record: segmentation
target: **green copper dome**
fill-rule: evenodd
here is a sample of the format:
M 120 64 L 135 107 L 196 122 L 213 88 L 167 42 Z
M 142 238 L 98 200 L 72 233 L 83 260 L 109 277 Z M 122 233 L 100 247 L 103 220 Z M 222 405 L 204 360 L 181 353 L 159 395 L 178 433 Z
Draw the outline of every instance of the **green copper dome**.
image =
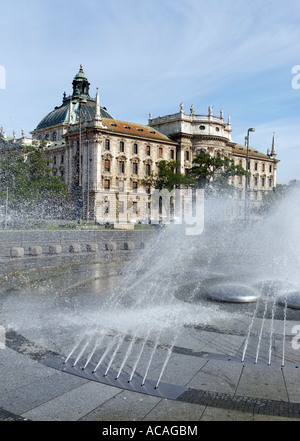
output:
M 83 73 L 83 69 L 82 65 L 80 65 L 80 69 L 79 71 L 74 78 L 75 79 L 82 79 L 87 80 L 87 78 L 84 72 Z
M 49 127 L 63 124 L 69 122 L 69 102 L 71 98 L 68 98 L 63 104 L 63 105 L 55 109 L 43 118 L 37 126 L 35 130 L 44 129 Z M 79 113 L 80 111 L 80 117 L 82 121 L 86 120 L 87 121 L 91 120 L 95 117 L 96 109 L 95 100 L 91 100 L 91 99 L 87 102 L 81 104 L 81 109 L 79 110 L 79 100 L 74 99 L 73 104 L 73 118 L 74 122 L 79 121 Z M 100 108 L 102 118 L 114 119 L 105 108 Z
M 95 117 L 96 109 L 96 100 L 90 97 L 89 90 L 90 83 L 89 83 L 81 65 L 79 71 L 73 79 L 73 95 L 68 97 L 64 94 L 62 106 L 57 107 L 42 119 L 35 130 L 45 129 L 49 127 L 64 124 L 69 122 L 70 100 L 72 100 L 73 116 L 73 122 L 79 121 L 79 117 L 83 121 L 87 121 L 91 120 Z M 105 108 L 100 108 L 102 118 L 114 119 Z

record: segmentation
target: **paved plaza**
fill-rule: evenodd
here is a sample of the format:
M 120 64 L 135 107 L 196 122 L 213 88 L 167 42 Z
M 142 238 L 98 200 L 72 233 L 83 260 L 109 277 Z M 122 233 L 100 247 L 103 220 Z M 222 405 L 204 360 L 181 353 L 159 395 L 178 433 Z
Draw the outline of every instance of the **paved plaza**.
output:
M 65 357 L 55 347 L 55 343 L 43 344 L 38 336 L 39 330 L 34 328 L 34 322 L 30 332 L 23 332 L 21 326 L 15 326 L 10 310 L 18 303 L 10 303 L 14 297 L 17 301 L 23 294 L 21 289 L 8 289 L 7 281 L 13 274 L 17 277 L 34 273 L 33 269 L 42 267 L 53 268 L 56 261 L 52 256 L 26 257 L 17 261 L 7 256 L 1 256 L 1 283 L 7 287 L 2 291 L 0 323 L 5 331 L 5 338 L 0 350 L 0 420 L 61 421 L 168 421 L 181 422 L 204 421 L 225 421 L 300 420 L 300 373 L 299 354 L 291 347 L 293 322 L 285 322 L 286 341 L 283 366 L 282 322 L 274 320 L 270 347 L 270 335 L 267 331 L 271 319 L 266 318 L 264 331 L 260 336 L 260 359 L 255 363 L 261 318 L 257 318 L 257 330 L 248 336 L 246 356 L 243 360 L 243 351 L 247 337 L 248 323 L 236 317 L 228 323 L 221 318 L 212 320 L 209 325 L 186 326 L 174 345 L 170 345 L 170 339 L 166 336 L 165 345 L 158 345 L 149 374 L 150 385 L 157 379 L 168 351 L 170 356 L 161 385 L 157 390 L 133 389 L 131 385 L 121 385 L 115 374 L 120 363 L 121 355 L 110 377 L 105 379 L 98 375 L 95 382 L 90 372 L 84 376 L 79 362 L 78 369 L 73 369 L 71 361 L 65 365 L 57 361 L 57 357 Z M 98 260 L 103 268 L 111 258 L 86 255 L 80 257 L 68 256 L 65 261 L 79 273 L 79 262 L 89 264 Z M 145 341 L 144 358 L 135 376 L 136 382 L 149 359 L 154 342 Z M 268 364 L 269 349 L 272 348 L 272 364 Z M 130 338 L 124 344 L 124 352 L 130 343 Z M 137 350 L 143 341 L 136 341 Z M 127 254 L 119 252 L 119 259 Z M 77 277 L 76 286 L 82 283 Z M 55 367 L 50 365 L 55 358 Z

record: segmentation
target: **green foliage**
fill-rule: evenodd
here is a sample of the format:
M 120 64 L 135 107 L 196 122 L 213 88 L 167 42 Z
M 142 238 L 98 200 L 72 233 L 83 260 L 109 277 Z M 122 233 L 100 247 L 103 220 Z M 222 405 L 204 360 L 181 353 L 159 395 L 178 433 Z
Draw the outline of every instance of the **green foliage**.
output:
M 158 171 L 156 174 L 152 173 L 149 177 L 146 178 L 141 182 L 144 187 L 149 186 L 160 190 L 164 189 L 168 189 L 170 191 L 179 186 L 189 186 L 195 183 L 194 177 L 184 175 L 178 171 L 180 164 L 178 161 L 169 161 L 161 160 L 158 165 Z
M 20 206 L 24 204 L 36 206 L 43 200 L 63 199 L 67 199 L 67 192 L 66 187 L 60 176 L 52 176 L 51 170 L 47 164 L 47 160 L 44 151 L 45 147 L 44 143 L 37 144 L 33 143 L 33 145 L 25 146 L 19 146 L 6 152 L 2 156 L 0 160 L 0 201 L 4 202 L 6 195 L 6 189 L 9 188 L 9 195 L 10 205 L 16 207 Z
M 234 187 L 228 183 L 229 178 L 237 175 L 242 176 L 247 174 L 243 167 L 234 163 L 234 160 L 224 156 L 220 157 L 214 157 L 205 152 L 201 152 L 194 158 L 192 167 L 188 171 L 187 175 L 184 175 L 178 171 L 180 164 L 178 161 L 161 161 L 158 165 L 158 173 L 152 174 L 147 178 L 142 181 L 142 185 L 153 187 L 160 190 L 167 189 L 170 191 L 177 187 L 183 186 L 190 187 L 204 188 L 208 191 L 220 191 L 228 193 L 233 191 Z
M 233 188 L 228 182 L 229 178 L 236 176 L 246 176 L 247 172 L 240 165 L 236 165 L 233 160 L 225 156 L 215 157 L 205 152 L 201 152 L 196 155 L 193 161 L 193 165 L 189 171 L 189 175 L 193 177 L 196 180 L 198 188 L 207 188 L 209 183 L 210 188 L 215 187 L 213 189 L 229 191 Z

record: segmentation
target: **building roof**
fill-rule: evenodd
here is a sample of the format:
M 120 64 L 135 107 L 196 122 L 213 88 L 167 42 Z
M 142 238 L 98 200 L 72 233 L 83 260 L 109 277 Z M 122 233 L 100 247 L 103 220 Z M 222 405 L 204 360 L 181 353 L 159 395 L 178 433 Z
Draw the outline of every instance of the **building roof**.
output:
M 129 135 L 144 137 L 151 138 L 152 140 L 165 141 L 176 143 L 167 136 L 161 133 L 155 129 L 150 126 L 129 122 L 106 118 L 103 118 L 102 121 L 103 125 L 107 127 L 107 129 L 113 132 Z
M 257 159 L 268 160 L 274 160 L 274 158 L 273 157 L 263 153 L 253 148 L 249 147 L 249 157 L 256 157 Z M 232 152 L 234 155 L 238 155 L 245 156 L 247 155 L 247 148 L 248 147 L 237 144 L 235 144 L 232 148 Z
M 57 107 L 47 115 L 43 118 L 37 126 L 35 130 L 46 129 L 46 128 L 66 123 L 68 123 L 69 119 L 69 109 L 70 100 L 71 98 L 73 103 L 74 121 L 79 120 L 79 100 L 73 99 L 70 97 L 64 99 L 63 104 L 59 107 Z M 81 103 L 81 107 L 80 114 L 82 120 L 90 120 L 94 118 L 96 110 L 96 102 L 92 99 L 88 99 L 85 103 Z M 113 119 L 113 117 L 106 109 L 101 107 L 101 117 L 106 118 Z

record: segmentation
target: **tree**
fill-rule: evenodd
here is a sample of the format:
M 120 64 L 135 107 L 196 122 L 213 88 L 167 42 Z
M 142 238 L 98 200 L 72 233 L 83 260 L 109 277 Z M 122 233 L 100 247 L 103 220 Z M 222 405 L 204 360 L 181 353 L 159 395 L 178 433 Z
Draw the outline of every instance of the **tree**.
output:
M 205 152 L 201 152 L 196 155 L 193 161 L 193 165 L 189 171 L 189 175 L 197 182 L 197 188 L 207 188 L 208 184 L 215 189 L 220 190 L 229 191 L 234 188 L 228 183 L 229 178 L 236 176 L 245 176 L 248 174 L 241 165 L 236 165 L 233 160 L 225 156 L 215 157 Z
M 158 173 L 151 173 L 151 175 L 141 181 L 142 185 L 146 187 L 148 186 L 159 190 L 166 189 L 170 191 L 177 187 L 182 186 L 189 186 L 195 183 L 195 179 L 191 176 L 187 176 L 178 171 L 180 164 L 178 161 L 171 161 L 161 160 L 158 165 Z
M 45 143 L 41 142 L 40 144 L 34 143 L 28 146 L 13 146 L 7 150 L 1 157 L 0 162 L 0 201 L 4 203 L 7 187 L 9 190 L 9 199 L 10 207 L 16 210 L 26 206 L 27 211 L 38 208 L 41 203 L 47 202 L 49 208 L 59 202 L 65 201 L 68 197 L 66 185 L 62 181 L 61 177 L 52 175 L 50 167 L 47 164 L 47 159 L 45 155 Z

